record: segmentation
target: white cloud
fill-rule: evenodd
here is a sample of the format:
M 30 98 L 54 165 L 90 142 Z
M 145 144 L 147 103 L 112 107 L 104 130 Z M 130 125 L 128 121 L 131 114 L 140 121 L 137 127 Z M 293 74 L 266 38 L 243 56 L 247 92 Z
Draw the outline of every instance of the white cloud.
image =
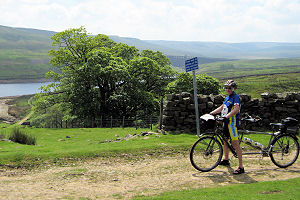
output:
M 229 42 L 252 41 L 277 41 L 300 42 L 300 31 L 299 27 L 300 21 L 300 2 L 296 0 L 244 0 L 240 1 L 236 0 L 154 0 L 86 0 L 82 1 L 76 0 L 67 0 L 63 1 L 55 0 L 21 0 L 17 1 L 7 0 L 2 0 L 0 7 L 1 16 L 0 21 L 1 25 L 36 28 L 59 31 L 74 27 L 85 26 L 89 32 L 94 34 L 101 33 L 111 35 L 116 35 L 146 39 L 183 40 L 206 41 L 225 41 Z
M 45 3 L 43 4 L 50 2 L 47 0 L 21 0 L 21 3 L 30 4 L 40 4 Z

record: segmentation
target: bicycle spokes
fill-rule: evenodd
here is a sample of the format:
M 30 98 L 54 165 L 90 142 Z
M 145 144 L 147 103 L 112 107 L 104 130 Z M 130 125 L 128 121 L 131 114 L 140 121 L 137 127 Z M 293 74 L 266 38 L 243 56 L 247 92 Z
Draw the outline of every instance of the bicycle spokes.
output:
M 274 164 L 280 167 L 287 167 L 291 165 L 297 160 L 299 152 L 299 144 L 296 138 L 293 137 L 289 135 L 283 135 L 274 140 L 270 154 L 271 159 Z
M 190 153 L 190 157 L 192 165 L 197 169 L 201 171 L 209 171 L 214 168 L 218 165 L 222 157 L 223 152 L 222 147 L 219 141 L 212 137 L 206 136 L 208 137 L 203 137 L 198 140 L 193 146 Z

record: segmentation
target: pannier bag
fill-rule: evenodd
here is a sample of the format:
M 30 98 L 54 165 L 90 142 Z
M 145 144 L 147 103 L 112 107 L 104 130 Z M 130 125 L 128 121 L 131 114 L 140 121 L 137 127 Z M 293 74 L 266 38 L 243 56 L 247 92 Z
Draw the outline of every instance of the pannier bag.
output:
M 200 127 L 201 131 L 211 130 L 215 128 L 216 124 L 216 121 L 212 115 L 206 114 L 204 116 L 203 114 L 200 118 Z
M 282 132 L 294 134 L 298 134 L 299 129 L 298 122 L 299 124 L 298 120 L 295 119 L 290 117 L 286 117 L 288 118 L 282 120 L 282 125 L 283 125 L 281 129 L 282 129 Z

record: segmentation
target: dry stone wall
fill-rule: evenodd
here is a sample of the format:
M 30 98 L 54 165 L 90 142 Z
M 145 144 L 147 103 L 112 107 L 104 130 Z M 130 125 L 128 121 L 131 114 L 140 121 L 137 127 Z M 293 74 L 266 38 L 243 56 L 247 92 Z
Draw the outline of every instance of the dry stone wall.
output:
M 250 95 L 244 94 L 240 94 L 241 104 L 241 116 L 246 113 L 252 116 L 258 116 L 262 118 L 262 128 L 267 128 L 270 122 L 278 122 L 287 117 L 293 117 L 300 121 L 300 92 L 289 92 L 287 93 L 278 93 L 274 94 L 266 93 L 261 94 L 261 99 L 253 98 L 252 100 Z M 196 133 L 196 122 L 195 115 L 194 98 L 192 94 L 185 92 L 178 94 L 171 94 L 167 95 L 167 100 L 164 107 L 163 118 L 163 130 L 171 132 L 175 132 Z M 225 98 L 225 95 L 202 95 L 197 95 L 199 112 L 200 116 L 204 114 L 208 113 L 222 104 Z

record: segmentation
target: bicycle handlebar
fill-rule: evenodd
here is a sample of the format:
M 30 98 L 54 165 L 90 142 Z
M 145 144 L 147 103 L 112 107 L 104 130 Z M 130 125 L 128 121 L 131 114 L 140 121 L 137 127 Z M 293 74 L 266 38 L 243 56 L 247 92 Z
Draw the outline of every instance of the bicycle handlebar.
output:
M 225 121 L 226 118 L 225 117 L 217 116 L 214 118 L 218 121 L 223 121 L 221 122 Z

